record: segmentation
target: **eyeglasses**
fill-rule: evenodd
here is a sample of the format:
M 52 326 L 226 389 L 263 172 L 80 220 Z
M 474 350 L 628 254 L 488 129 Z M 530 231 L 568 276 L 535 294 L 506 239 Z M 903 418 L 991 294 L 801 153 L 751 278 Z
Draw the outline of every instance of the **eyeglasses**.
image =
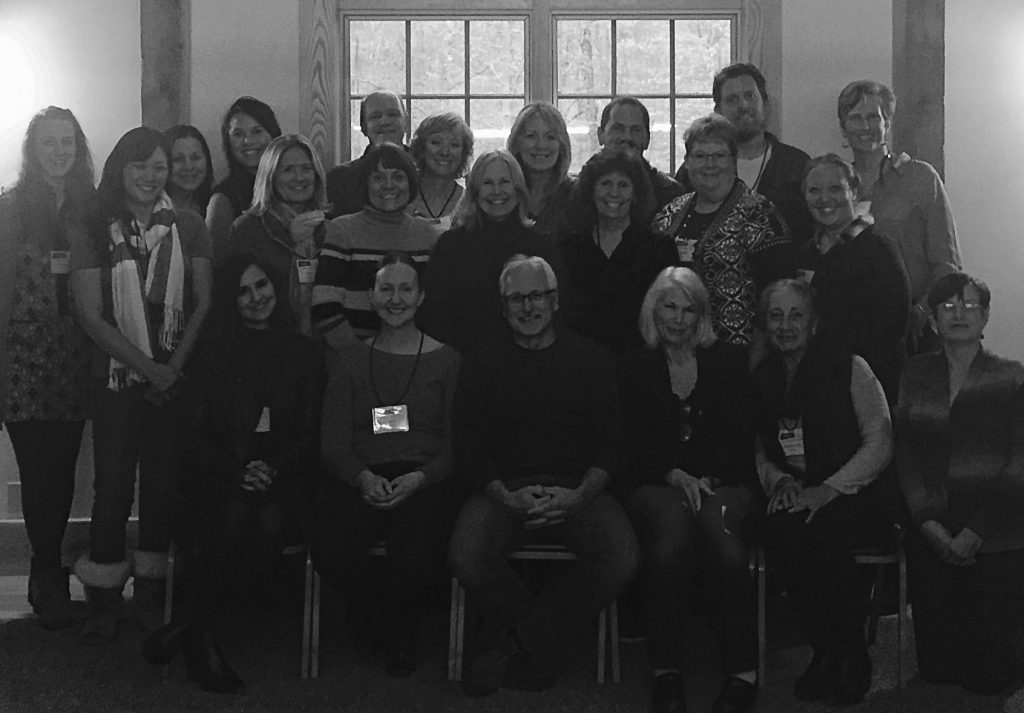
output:
M 964 313 L 971 314 L 981 311 L 983 307 L 982 303 L 972 302 L 946 302 L 938 305 L 937 310 L 945 314 L 954 314 L 961 309 Z
M 541 302 L 554 293 L 554 289 L 537 291 L 524 294 L 520 293 L 514 293 L 503 296 L 508 305 L 517 308 L 522 308 L 528 301 L 531 305 L 535 303 Z
M 686 158 L 691 160 L 696 163 L 703 163 L 712 162 L 718 164 L 722 164 L 732 159 L 732 154 L 725 152 L 706 153 L 702 152 L 695 152 L 687 154 Z

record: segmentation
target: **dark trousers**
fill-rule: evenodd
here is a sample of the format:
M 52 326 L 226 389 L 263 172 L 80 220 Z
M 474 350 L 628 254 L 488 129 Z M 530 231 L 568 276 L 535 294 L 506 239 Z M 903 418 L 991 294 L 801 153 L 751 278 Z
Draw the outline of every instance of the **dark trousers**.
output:
M 355 611 L 383 614 L 380 618 L 395 635 L 408 634 L 418 626 L 424 601 L 445 577 L 445 549 L 460 502 L 458 486 L 451 478 L 419 490 L 391 511 L 378 510 L 363 502 L 359 489 L 334 480 L 325 483 L 318 508 L 313 545 L 314 562 L 324 580 L 345 597 Z M 387 543 L 387 555 L 383 561 L 383 579 L 376 578 L 366 549 L 383 538 Z M 417 466 L 397 469 L 407 473 Z M 374 471 L 387 476 L 378 466 Z
M 973 565 L 961 567 L 944 563 L 916 530 L 907 535 L 908 579 L 912 604 L 918 667 L 923 677 L 936 682 L 957 682 L 969 689 L 981 693 L 995 693 L 1004 689 L 1024 670 L 1015 655 L 1014 639 L 1024 620 L 1024 549 L 977 555 Z
M 634 576 L 638 566 L 638 548 L 635 535 L 621 506 L 609 495 L 600 492 L 586 506 L 562 523 L 534 530 L 525 530 L 522 519 L 480 493 L 470 496 L 459 515 L 449 548 L 449 560 L 453 572 L 482 611 L 496 626 L 513 626 L 522 644 L 541 664 L 553 668 L 561 667 L 574 640 L 619 593 Z M 542 592 L 535 596 L 506 559 L 509 552 L 535 538 L 558 542 L 573 551 L 579 557 L 561 577 L 547 583 Z
M 75 479 L 75 469 L 84 425 L 83 421 L 30 421 L 5 423 L 14 450 L 19 470 L 22 511 L 32 551 L 31 567 L 33 571 L 61 566 L 61 547 L 72 505 Z
M 678 669 L 684 646 L 683 637 L 687 616 L 693 606 L 694 584 L 700 569 L 722 658 L 723 669 L 728 675 L 756 669 L 756 614 L 754 581 L 749 572 L 748 544 L 744 536 L 755 531 L 762 503 L 750 490 L 740 487 L 721 487 L 711 496 L 704 499 L 700 511 L 694 514 L 681 490 L 665 485 L 645 485 L 636 489 L 626 501 L 625 508 L 636 531 L 643 556 L 640 581 L 645 606 L 650 664 L 654 669 Z
M 771 562 L 800 617 L 810 642 L 817 653 L 831 650 L 846 652 L 863 647 L 867 589 L 857 572 L 854 556 L 854 548 L 883 546 L 891 534 L 892 520 L 882 502 L 878 481 L 855 495 L 841 495 L 816 513 L 810 523 L 806 522 L 808 512 L 777 512 L 765 518 L 764 539 Z
M 94 481 L 94 500 L 90 533 L 90 557 L 94 562 L 104 564 L 119 562 L 125 559 L 125 528 L 133 503 L 136 469 L 139 473 L 139 550 L 161 552 L 168 550 L 173 519 L 181 451 L 181 423 L 178 404 L 174 401 L 162 406 L 155 406 L 144 400 L 145 385 L 136 385 L 118 392 L 105 388 L 95 390 L 93 401 L 94 410 L 93 431 L 95 476 Z

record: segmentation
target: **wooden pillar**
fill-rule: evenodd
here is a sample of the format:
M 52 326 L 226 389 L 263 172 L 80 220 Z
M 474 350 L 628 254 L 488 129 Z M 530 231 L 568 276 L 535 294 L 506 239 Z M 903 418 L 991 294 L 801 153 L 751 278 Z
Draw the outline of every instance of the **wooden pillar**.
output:
M 162 131 L 176 124 L 188 122 L 190 112 L 190 83 L 189 42 L 190 6 L 189 0 L 140 0 L 141 21 L 140 25 L 142 70 L 141 103 L 143 125 Z
M 337 163 L 341 154 L 339 140 L 340 118 L 348 113 L 341 111 L 339 84 L 337 80 L 337 55 L 339 43 L 334 0 L 301 0 L 299 7 L 300 97 L 299 122 L 300 132 L 309 138 L 328 170 Z
M 892 150 L 906 152 L 933 165 L 940 176 L 944 176 L 944 105 L 945 49 L 944 44 L 945 0 L 893 0 L 893 87 L 897 100 L 897 108 L 894 120 Z

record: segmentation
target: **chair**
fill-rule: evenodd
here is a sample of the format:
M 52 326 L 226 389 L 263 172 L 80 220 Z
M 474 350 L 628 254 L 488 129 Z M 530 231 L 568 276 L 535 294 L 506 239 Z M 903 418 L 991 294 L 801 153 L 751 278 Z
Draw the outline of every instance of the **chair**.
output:
M 449 637 L 448 680 L 461 682 L 464 653 L 465 623 L 465 591 L 456 577 L 452 577 Z M 612 680 L 617 683 L 621 680 L 618 632 L 617 603 L 613 602 L 599 614 L 598 631 L 597 683 L 604 684 L 606 677 L 608 650 L 610 650 Z M 509 553 L 508 558 L 514 560 L 554 560 L 569 561 L 577 559 L 576 554 L 559 544 L 531 544 Z
M 876 642 L 878 621 L 881 613 L 881 594 L 884 583 L 885 565 L 898 564 L 897 658 L 897 668 L 898 686 L 900 690 L 906 688 L 903 672 L 907 628 L 907 587 L 906 558 L 902 542 L 897 542 L 895 550 L 882 550 L 866 549 L 853 552 L 857 566 L 873 566 L 877 567 L 869 599 L 869 612 L 866 642 L 869 646 Z M 758 643 L 758 676 L 762 686 L 766 678 L 766 620 L 765 553 L 762 545 L 757 545 L 752 557 L 752 568 L 756 570 L 758 603 L 757 607 L 758 623 L 757 627 Z

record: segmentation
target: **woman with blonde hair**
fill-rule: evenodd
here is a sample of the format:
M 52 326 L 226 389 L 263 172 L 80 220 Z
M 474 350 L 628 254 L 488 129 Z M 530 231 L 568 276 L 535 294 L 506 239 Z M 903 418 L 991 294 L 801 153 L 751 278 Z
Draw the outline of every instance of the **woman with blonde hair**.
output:
M 411 214 L 435 222 L 445 231 L 451 227 L 454 212 L 464 191 L 458 180 L 467 173 L 473 152 L 474 138 L 472 132 L 461 116 L 448 112 L 429 116 L 422 121 L 415 131 L 410 147 L 410 152 L 419 175 L 419 190 L 407 208 Z
M 325 174 L 317 153 L 306 137 L 288 133 L 271 141 L 261 158 L 255 181 L 252 205 L 232 226 L 229 236 L 229 252 L 250 254 L 270 265 L 275 272 L 287 280 L 287 314 L 292 328 L 310 337 L 313 333 L 310 315 L 311 296 L 316 267 L 316 257 L 325 235 Z
M 518 114 L 508 137 L 506 147 L 515 157 L 522 169 L 528 190 L 527 211 L 534 224 L 535 231 L 546 237 L 558 237 L 569 225 L 569 204 L 575 180 L 567 175 L 572 160 L 571 145 L 564 118 L 555 106 L 546 102 L 534 102 L 525 106 Z
M 537 255 L 552 263 L 555 251 L 551 243 L 532 230 L 527 205 L 529 194 L 520 165 L 509 150 L 497 149 L 482 154 L 474 163 L 452 229 L 440 237 L 430 256 L 430 267 L 424 278 L 425 299 L 419 322 L 427 334 L 464 352 L 479 343 L 508 333 L 501 305 L 495 286 L 505 262 L 515 254 Z

